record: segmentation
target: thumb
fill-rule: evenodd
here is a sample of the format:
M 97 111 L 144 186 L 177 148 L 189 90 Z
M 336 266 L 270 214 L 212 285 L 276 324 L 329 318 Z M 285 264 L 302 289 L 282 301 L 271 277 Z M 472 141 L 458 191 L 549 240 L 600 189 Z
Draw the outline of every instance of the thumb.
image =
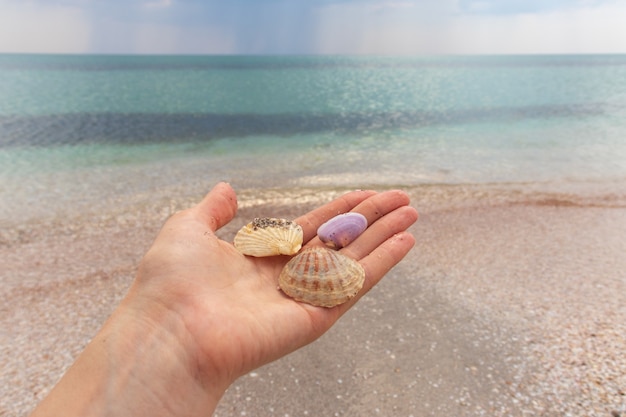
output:
M 201 202 L 192 209 L 201 221 L 205 224 L 214 232 L 230 222 L 234 217 L 237 211 L 237 200 L 236 193 L 228 183 L 220 182 L 205 196 Z

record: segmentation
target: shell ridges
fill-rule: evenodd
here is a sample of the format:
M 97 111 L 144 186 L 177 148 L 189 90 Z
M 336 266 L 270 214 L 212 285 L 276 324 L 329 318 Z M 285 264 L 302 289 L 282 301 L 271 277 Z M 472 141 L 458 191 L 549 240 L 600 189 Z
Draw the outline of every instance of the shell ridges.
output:
M 301 227 L 294 222 L 283 219 L 271 218 L 255 218 L 254 220 L 243 227 L 238 231 L 234 239 L 234 245 L 242 254 L 258 257 L 281 255 L 292 255 L 298 252 L 302 246 L 303 238 L 303 231 Z
M 354 297 L 363 286 L 365 278 L 365 271 L 358 262 L 338 252 L 330 250 L 324 247 L 315 247 L 305 249 L 289 261 L 283 269 L 279 277 L 279 286 L 284 293 L 296 300 L 323 307 L 332 307 L 345 302 Z

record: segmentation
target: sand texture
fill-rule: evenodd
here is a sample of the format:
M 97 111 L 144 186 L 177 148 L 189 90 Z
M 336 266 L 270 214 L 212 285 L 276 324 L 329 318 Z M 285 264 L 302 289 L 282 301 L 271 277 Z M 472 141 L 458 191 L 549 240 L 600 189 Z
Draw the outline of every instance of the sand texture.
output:
M 412 230 L 417 238 L 417 247 L 319 341 L 243 377 L 230 387 L 214 415 L 218 416 L 555 416 L 626 416 L 626 211 L 626 207 L 609 199 L 548 197 L 539 193 L 503 192 L 491 189 L 451 191 L 425 187 L 409 190 L 421 218 Z M 136 266 L 168 214 L 194 200 L 186 198 L 87 217 L 48 220 L 4 227 L 0 239 L 1 279 L 0 332 L 0 416 L 24 416 L 43 398 L 115 307 L 131 283 Z M 228 240 L 250 218 L 264 215 L 294 217 L 338 194 L 342 190 L 280 192 L 240 190 L 241 209 L 236 219 L 219 233 Z

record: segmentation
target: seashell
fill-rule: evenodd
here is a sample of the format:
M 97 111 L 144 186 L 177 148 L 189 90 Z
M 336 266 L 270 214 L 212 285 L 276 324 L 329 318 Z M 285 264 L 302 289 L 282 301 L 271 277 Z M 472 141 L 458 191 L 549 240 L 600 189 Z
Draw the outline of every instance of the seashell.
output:
M 328 246 L 335 249 L 341 248 L 346 246 L 353 241 L 362 233 L 366 230 L 368 225 L 367 220 L 364 216 L 359 213 L 353 212 L 349 212 L 332 218 L 318 228 L 317 233 L 320 239 Z
M 303 238 L 303 231 L 301 227 L 294 222 L 283 219 L 271 218 L 255 218 L 254 220 L 243 227 L 238 231 L 234 239 L 234 245 L 242 254 L 258 257 L 281 255 L 292 255 L 298 252 L 302 246 Z
M 354 297 L 363 286 L 365 278 L 365 272 L 362 266 L 356 261 L 338 252 L 322 247 L 312 247 L 304 250 L 290 260 L 283 269 L 279 277 L 279 287 L 287 295 L 296 300 L 323 307 L 332 307 L 343 303 Z

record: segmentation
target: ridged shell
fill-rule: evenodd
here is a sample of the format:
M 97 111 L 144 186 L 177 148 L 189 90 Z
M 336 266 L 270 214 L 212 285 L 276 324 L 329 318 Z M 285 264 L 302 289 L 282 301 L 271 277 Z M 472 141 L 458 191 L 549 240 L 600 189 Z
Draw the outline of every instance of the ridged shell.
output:
M 324 247 L 313 247 L 304 250 L 290 260 L 283 269 L 279 277 L 279 286 L 284 293 L 296 300 L 323 307 L 332 307 L 343 303 L 354 297 L 363 286 L 365 278 L 365 271 L 358 262 L 338 252 L 330 250 Z
M 298 224 L 284 219 L 270 218 L 255 218 L 254 220 L 243 227 L 239 230 L 234 239 L 234 246 L 243 254 L 257 257 L 261 257 L 279 255 L 292 255 L 298 252 L 302 246 L 303 238 L 303 230 Z
M 335 249 L 343 248 L 356 239 L 362 233 L 367 229 L 368 223 L 366 218 L 362 214 L 354 212 L 349 212 L 332 218 L 318 228 L 317 233 L 320 239 L 324 243 L 329 247 Z

